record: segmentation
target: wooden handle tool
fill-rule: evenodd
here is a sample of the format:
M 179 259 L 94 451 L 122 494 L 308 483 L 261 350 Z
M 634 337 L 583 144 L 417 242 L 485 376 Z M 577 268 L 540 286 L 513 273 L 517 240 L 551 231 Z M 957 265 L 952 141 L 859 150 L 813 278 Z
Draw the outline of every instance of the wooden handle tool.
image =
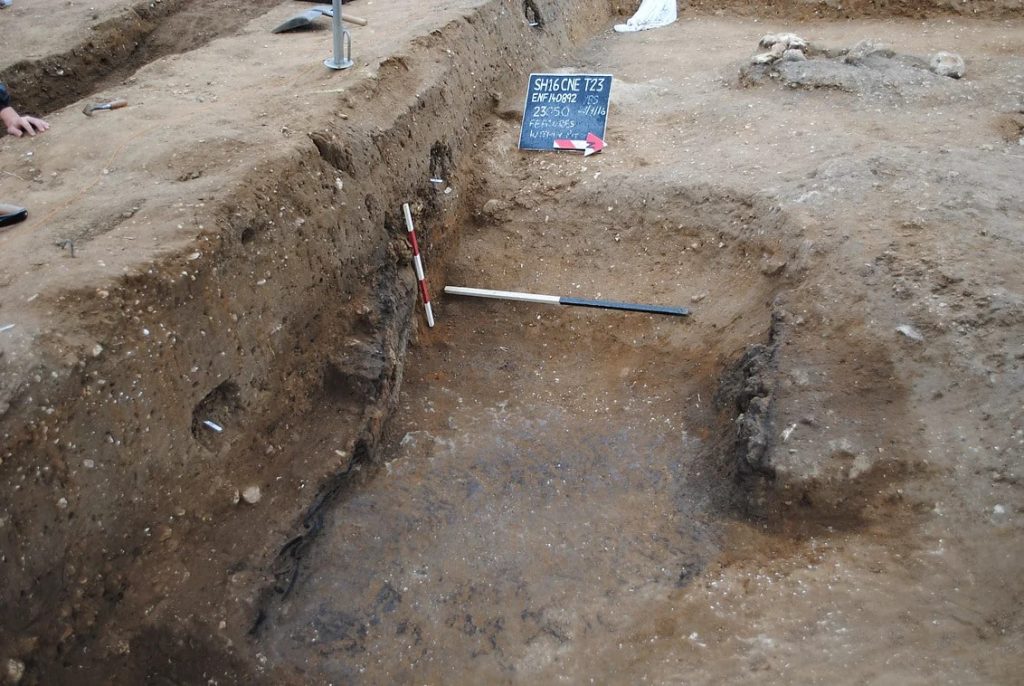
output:
M 357 16 L 350 15 L 346 13 L 342 13 L 341 18 L 345 21 L 356 25 L 363 26 L 368 25 L 368 20 Z
M 92 116 L 93 111 L 102 110 L 110 110 L 119 109 L 127 106 L 128 104 L 127 100 L 122 99 L 118 99 L 105 103 L 91 103 L 86 105 L 83 109 L 83 113 L 87 116 Z

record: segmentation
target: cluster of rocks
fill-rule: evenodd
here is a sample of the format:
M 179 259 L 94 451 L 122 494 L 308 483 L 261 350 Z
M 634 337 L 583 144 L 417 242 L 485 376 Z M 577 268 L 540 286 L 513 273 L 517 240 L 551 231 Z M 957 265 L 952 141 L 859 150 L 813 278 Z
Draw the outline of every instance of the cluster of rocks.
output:
M 767 49 L 767 52 L 760 53 L 754 56 L 751 61 L 756 65 L 768 65 L 781 61 L 803 61 L 807 59 L 806 53 L 809 47 L 808 42 L 795 34 L 789 33 L 781 34 L 768 34 L 762 37 L 759 42 L 759 47 Z
M 813 46 L 803 38 L 793 33 L 766 34 L 759 40 L 759 47 L 766 50 L 754 55 L 751 59 L 752 65 L 769 66 L 777 63 L 806 61 L 810 57 L 821 57 L 837 60 L 849 65 L 861 66 L 870 64 L 870 58 L 889 59 L 897 58 L 914 66 L 920 66 L 938 75 L 959 79 L 965 75 L 965 63 L 962 57 L 955 53 L 941 51 L 932 56 L 928 62 L 915 57 L 900 55 L 882 44 L 869 40 L 862 40 L 849 49 L 830 50 Z

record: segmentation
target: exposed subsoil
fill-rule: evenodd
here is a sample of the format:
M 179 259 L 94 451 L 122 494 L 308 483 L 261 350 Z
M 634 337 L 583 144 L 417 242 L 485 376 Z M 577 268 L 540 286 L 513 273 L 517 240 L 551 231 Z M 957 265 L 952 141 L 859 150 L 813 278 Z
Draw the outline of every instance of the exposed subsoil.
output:
M 220 0 L 213 2 L 198 0 L 163 0 L 126 6 L 118 0 L 87 3 L 88 7 L 58 0 L 42 0 L 38 2 L 15 4 L 6 10 L 28 29 L 26 34 L 5 36 L 6 60 L 18 60 L 8 64 L 0 63 L 0 80 L 18 95 L 19 110 L 42 116 L 82 99 L 116 91 L 138 68 L 165 56 L 194 50 L 219 37 L 234 35 L 248 23 L 268 10 L 282 5 L 279 0 Z M 41 44 L 48 46 L 39 56 L 33 55 Z M 88 27 L 76 32 L 83 22 Z
M 72 5 L 16 2 L 0 19 L 26 28 L 3 40 L 27 59 L 0 66 L 22 108 L 52 113 L 53 130 L 35 141 L 0 140 L 1 199 L 30 206 L 31 221 L 0 233 L 0 325 L 17 324 L 0 334 L 0 678 L 15 683 L 1015 683 L 1022 660 L 1020 459 L 1024 456 L 1024 298 L 1020 278 L 1024 23 L 1015 2 L 813 3 L 686 3 L 675 26 L 628 36 L 609 31 L 626 2 L 354 2 L 371 25 L 353 30 L 358 68 L 335 75 L 318 67 L 330 44 L 327 30 L 272 37 L 267 30 L 309 4 L 235 2 Z M 608 149 L 594 157 L 514 150 L 527 70 L 614 73 Z M 870 37 L 909 57 L 953 49 L 968 60 L 960 81 L 874 62 L 843 68 L 841 82 L 747 68 L 761 34 L 786 29 L 834 50 Z M 691 306 L 690 319 L 442 297 L 444 283 Z M 435 295 L 436 329 L 422 324 L 399 211 L 412 201 Z M 129 98 L 130 108 L 83 118 L 83 102 L 113 94 Z M 72 29 L 41 37 L 32 11 L 64 12 Z

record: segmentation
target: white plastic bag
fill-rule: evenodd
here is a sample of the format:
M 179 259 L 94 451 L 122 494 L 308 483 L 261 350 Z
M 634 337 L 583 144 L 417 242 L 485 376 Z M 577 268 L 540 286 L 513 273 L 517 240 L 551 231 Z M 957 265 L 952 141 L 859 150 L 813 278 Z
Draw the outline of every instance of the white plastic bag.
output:
M 618 24 L 614 26 L 616 32 L 633 32 L 661 27 L 675 22 L 677 18 L 676 0 L 643 0 L 637 12 L 624 24 Z

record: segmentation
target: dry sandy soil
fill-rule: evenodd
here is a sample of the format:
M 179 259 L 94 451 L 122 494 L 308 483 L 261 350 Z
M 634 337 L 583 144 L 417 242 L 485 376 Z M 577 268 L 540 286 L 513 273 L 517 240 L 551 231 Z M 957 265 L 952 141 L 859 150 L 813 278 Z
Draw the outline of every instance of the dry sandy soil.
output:
M 1022 657 L 1024 392 L 1024 194 L 1024 15 L 1015 2 L 684 2 L 678 24 L 642 34 L 613 34 L 629 2 L 537 0 L 355 1 L 346 9 L 371 21 L 353 30 L 357 68 L 327 72 L 328 30 L 273 36 L 267 31 L 308 3 L 167 0 L 130 7 L 119 1 L 16 3 L 0 13 L 0 75 L 24 109 L 48 115 L 54 129 L 34 141 L 0 137 L 0 200 L 29 206 L 30 220 L 0 233 L 0 328 L 0 403 L 0 679 L 22 684 L 391 683 L 1018 683 Z M 515 150 L 528 71 L 613 73 L 609 147 L 594 157 Z M 689 319 L 459 299 L 440 295 L 444 283 L 690 306 Z M 763 33 L 792 30 L 833 55 L 869 38 L 895 51 L 845 63 L 841 56 L 759 70 L 748 64 Z M 399 211 L 412 202 L 435 296 L 436 329 L 423 324 Z M 938 77 L 917 64 L 942 49 L 966 58 L 965 78 Z M 129 108 L 82 117 L 86 101 L 127 97 Z

